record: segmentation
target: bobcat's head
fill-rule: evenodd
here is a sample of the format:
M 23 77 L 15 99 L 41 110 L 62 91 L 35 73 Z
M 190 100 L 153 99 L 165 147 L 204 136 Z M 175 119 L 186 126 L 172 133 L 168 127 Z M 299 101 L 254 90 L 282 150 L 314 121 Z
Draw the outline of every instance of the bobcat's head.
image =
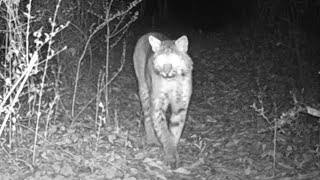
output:
M 149 35 L 149 42 L 154 53 L 153 60 L 153 65 L 155 69 L 156 72 L 160 75 L 166 78 L 170 78 L 178 76 L 184 76 L 192 71 L 192 63 L 191 59 L 188 55 L 187 53 L 188 47 L 188 40 L 186 36 L 181 37 L 175 41 L 168 40 L 162 41 L 151 35 L 150 37 Z

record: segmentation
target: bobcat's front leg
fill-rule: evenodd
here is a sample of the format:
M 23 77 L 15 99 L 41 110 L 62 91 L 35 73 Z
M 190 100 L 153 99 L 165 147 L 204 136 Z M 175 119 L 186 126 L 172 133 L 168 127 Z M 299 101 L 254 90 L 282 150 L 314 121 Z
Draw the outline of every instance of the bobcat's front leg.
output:
M 173 137 L 174 141 L 174 145 L 176 148 L 177 150 L 179 140 L 184 126 L 187 113 L 187 109 L 188 105 L 186 104 L 181 104 L 177 103 L 177 104 L 172 103 L 171 106 L 171 114 L 169 126 L 170 127 L 170 131 Z M 178 167 L 180 162 L 178 154 L 177 155 L 176 159 L 177 159 L 176 167 Z
M 140 87 L 139 93 L 141 101 L 143 111 L 144 121 L 145 139 L 145 143 L 149 145 L 153 144 L 158 145 L 159 145 L 159 142 L 154 131 L 153 124 L 151 117 L 150 106 L 150 98 L 149 93 L 146 87 Z
M 187 112 L 191 95 L 192 82 L 191 81 L 191 75 L 190 75 L 182 78 L 181 77 L 181 82 L 177 84 L 176 88 L 170 99 L 171 109 L 170 126 L 170 130 L 174 137 L 176 145 L 178 143 L 186 120 Z M 180 87 L 185 87 L 183 88 L 178 88 Z
M 152 102 L 151 111 L 154 128 L 157 136 L 161 143 L 162 144 L 165 155 L 165 160 L 168 165 L 170 165 L 170 167 L 174 169 L 178 167 L 179 165 L 179 156 L 177 150 L 176 144 L 173 137 L 168 128 L 165 113 L 168 107 L 168 101 L 164 94 L 162 94 L 157 97 L 153 97 Z

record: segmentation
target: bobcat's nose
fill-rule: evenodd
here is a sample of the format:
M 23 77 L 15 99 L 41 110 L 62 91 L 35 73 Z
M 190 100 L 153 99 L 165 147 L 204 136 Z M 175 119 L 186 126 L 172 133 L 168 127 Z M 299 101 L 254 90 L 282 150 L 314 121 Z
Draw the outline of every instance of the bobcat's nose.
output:
M 167 75 L 165 76 L 171 77 L 172 75 L 172 70 L 173 68 L 171 64 L 164 64 L 163 68 L 163 72 Z

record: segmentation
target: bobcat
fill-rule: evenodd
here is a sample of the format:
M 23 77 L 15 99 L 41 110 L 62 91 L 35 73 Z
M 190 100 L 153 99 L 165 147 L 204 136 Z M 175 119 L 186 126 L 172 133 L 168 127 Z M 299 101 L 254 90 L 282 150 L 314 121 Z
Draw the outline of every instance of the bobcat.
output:
M 193 62 L 187 53 L 188 47 L 188 40 L 185 35 L 174 41 L 159 33 L 149 33 L 142 36 L 138 41 L 135 47 L 133 58 L 135 71 L 138 80 L 139 90 L 139 94 L 142 106 L 144 117 L 144 123 L 146 143 L 149 144 L 157 144 L 161 143 L 165 154 L 165 162 L 173 169 L 178 168 L 180 161 L 179 156 L 177 151 L 177 147 L 185 122 L 188 107 L 192 91 L 192 74 Z M 166 112 L 169 106 L 171 110 L 171 116 L 169 121 L 166 120 Z

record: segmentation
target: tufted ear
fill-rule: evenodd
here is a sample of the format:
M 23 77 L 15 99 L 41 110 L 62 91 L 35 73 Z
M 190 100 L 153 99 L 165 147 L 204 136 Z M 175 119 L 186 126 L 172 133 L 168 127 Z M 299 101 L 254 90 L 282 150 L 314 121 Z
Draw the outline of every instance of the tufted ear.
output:
M 161 42 L 160 40 L 151 35 L 150 35 L 148 39 L 149 39 L 149 42 L 151 46 L 153 51 L 155 52 L 160 50 Z
M 181 37 L 175 41 L 175 44 L 179 51 L 186 52 L 187 52 L 188 48 L 188 40 L 187 35 L 186 37 L 185 35 Z

